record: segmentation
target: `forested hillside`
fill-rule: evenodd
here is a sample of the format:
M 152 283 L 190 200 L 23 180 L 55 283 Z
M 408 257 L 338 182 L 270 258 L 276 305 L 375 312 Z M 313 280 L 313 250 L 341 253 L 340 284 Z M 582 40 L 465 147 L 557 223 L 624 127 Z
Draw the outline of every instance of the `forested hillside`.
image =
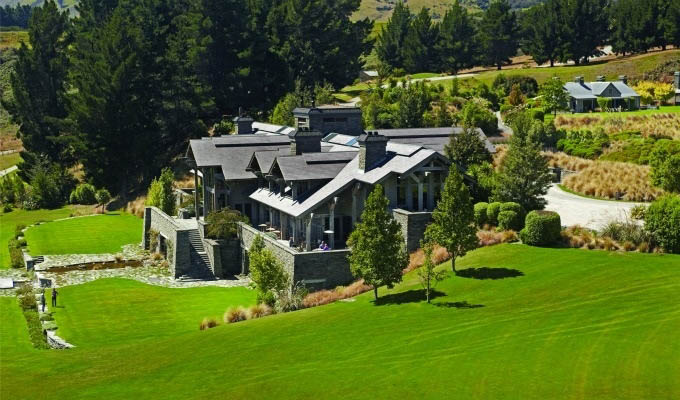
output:
M 353 18 L 360 19 L 367 17 L 374 20 L 384 21 L 391 15 L 397 0 L 362 0 L 360 8 Z M 410 0 L 408 3 L 412 10 L 417 11 L 424 7 L 430 8 L 434 15 L 443 15 L 447 7 L 451 5 L 452 0 Z M 544 0 L 510 0 L 511 6 L 516 9 L 529 7 L 536 4 L 544 2 Z M 0 6 L 21 4 L 32 5 L 39 5 L 43 3 L 43 0 L 0 0 Z M 486 9 L 490 0 L 465 0 L 466 7 Z M 71 13 L 75 11 L 75 6 L 79 0 L 61 0 L 57 2 L 64 8 L 68 8 Z

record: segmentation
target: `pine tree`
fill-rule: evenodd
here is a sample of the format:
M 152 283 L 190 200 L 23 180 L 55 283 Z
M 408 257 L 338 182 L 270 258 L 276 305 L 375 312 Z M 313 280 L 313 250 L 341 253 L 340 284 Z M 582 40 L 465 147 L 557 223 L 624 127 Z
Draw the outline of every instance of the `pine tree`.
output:
M 357 223 L 349 238 L 349 244 L 351 251 L 349 258 L 351 271 L 355 277 L 364 279 L 365 283 L 373 286 L 375 300 L 378 300 L 378 287 L 386 285 L 390 288 L 402 280 L 402 270 L 407 266 L 409 259 L 405 246 L 400 224 L 395 221 L 388 209 L 389 201 L 385 196 L 381 185 L 377 184 L 366 200 L 361 217 L 361 222 Z
M 434 46 L 437 39 L 437 28 L 432 22 L 428 9 L 423 7 L 411 23 L 405 39 L 402 53 L 404 66 L 407 72 L 419 72 L 428 71 L 435 66 L 433 61 L 434 55 Z
M 408 32 L 412 15 L 408 7 L 400 0 L 396 5 L 391 16 L 383 28 L 378 37 L 376 45 L 376 52 L 381 62 L 393 68 L 401 68 L 404 66 L 402 49 Z
M 47 157 L 48 162 L 56 162 L 68 167 L 75 162 L 71 138 L 63 132 L 63 119 L 67 116 L 66 103 L 66 83 L 69 65 L 67 53 L 71 40 L 69 33 L 70 22 L 66 13 L 60 12 L 56 3 L 51 0 L 47 0 L 42 7 L 36 7 L 32 14 L 28 31 L 29 45 L 22 43 L 17 52 L 17 59 L 15 70 L 10 79 L 14 100 L 5 105 L 16 123 L 20 126 L 19 132 L 24 148 L 22 155 L 24 162 L 19 165 L 20 173 L 24 179 L 28 179 L 28 171 L 40 158 Z
M 480 25 L 480 36 L 484 50 L 484 57 L 488 65 L 495 65 L 499 71 L 504 64 L 510 63 L 510 58 L 516 55 L 518 47 L 519 29 L 515 14 L 511 9 L 507 0 L 493 0 L 483 15 Z
M 564 19 L 562 23 L 565 28 L 562 54 L 560 61 L 573 60 L 577 65 L 598 53 L 598 46 L 602 45 L 608 37 L 609 17 L 607 10 L 609 6 L 608 0 L 561 0 L 564 7 Z
M 532 7 L 523 14 L 521 23 L 522 29 L 522 48 L 525 53 L 531 55 L 535 62 L 539 65 L 549 61 L 551 67 L 554 66 L 554 62 L 560 58 L 560 46 L 564 39 L 563 26 L 561 21 L 562 13 L 562 6 L 560 0 L 548 0 L 547 2 Z
M 461 133 L 450 136 L 449 144 L 445 146 L 444 150 L 446 155 L 452 163 L 466 169 L 474 165 L 478 165 L 483 163 L 492 161 L 492 157 L 490 153 L 487 149 L 478 132 L 475 127 L 466 126 Z
M 531 126 L 540 121 L 533 121 L 530 115 L 525 112 L 514 118 L 513 129 L 514 133 L 510 143 L 510 147 L 500 167 L 500 172 L 497 185 L 493 192 L 494 201 L 517 202 L 527 211 L 541 209 L 545 206 L 545 199 L 543 198 L 552 182 L 552 176 L 548 169 L 547 161 L 541 153 L 541 145 L 530 136 Z
M 476 248 L 478 243 L 476 232 L 473 209 L 468 188 L 463 182 L 463 178 L 455 164 L 451 164 L 448 175 L 442 188 L 441 197 L 432 215 L 433 222 L 427 226 L 425 233 L 426 242 L 433 243 L 445 248 L 451 257 L 452 271 L 456 272 L 455 262 L 456 258 L 464 256 L 467 252 Z
M 320 82 L 327 82 L 336 87 L 342 87 L 354 81 L 362 66 L 360 56 L 369 54 L 372 44 L 368 37 L 373 25 L 369 19 L 353 21 L 349 18 L 359 8 L 360 0 L 280 0 L 280 3 L 273 6 L 268 16 L 267 23 L 271 47 L 282 62 L 277 68 L 285 67 L 287 72 L 289 89 L 298 77 L 306 87 L 311 87 Z
M 447 10 L 439 26 L 439 36 L 435 47 L 439 60 L 440 68 L 455 74 L 460 70 L 473 67 L 475 65 L 479 51 L 478 41 L 476 39 L 477 34 L 473 20 L 468 14 L 467 10 L 456 0 L 452 6 Z
M 661 18 L 660 25 L 664 36 L 663 40 L 665 44 L 671 44 L 677 47 L 680 47 L 680 23 L 677 22 L 680 21 L 680 0 L 668 0 L 665 11 Z

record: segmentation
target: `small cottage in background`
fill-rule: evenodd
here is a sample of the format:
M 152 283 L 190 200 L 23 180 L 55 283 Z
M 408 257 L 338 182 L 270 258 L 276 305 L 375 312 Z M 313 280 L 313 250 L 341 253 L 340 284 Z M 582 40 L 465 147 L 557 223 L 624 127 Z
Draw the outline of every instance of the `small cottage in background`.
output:
M 573 112 L 581 113 L 595 110 L 598 106 L 598 98 L 607 98 L 611 99 L 610 108 L 617 109 L 635 110 L 640 108 L 640 95 L 628 85 L 626 75 L 621 75 L 618 81 L 605 81 L 603 76 L 598 76 L 595 82 L 585 82 L 583 76 L 579 76 L 575 77 L 574 81 L 565 83 L 564 87 L 569 95 L 569 109 Z
M 359 74 L 359 81 L 364 82 L 378 79 L 379 78 L 379 74 L 377 71 L 373 70 L 361 70 Z

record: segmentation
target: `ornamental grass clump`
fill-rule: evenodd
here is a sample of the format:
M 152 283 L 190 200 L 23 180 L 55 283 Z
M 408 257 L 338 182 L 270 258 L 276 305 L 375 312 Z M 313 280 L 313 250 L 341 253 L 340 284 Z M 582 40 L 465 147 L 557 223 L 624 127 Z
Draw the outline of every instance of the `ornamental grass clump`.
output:
M 327 304 L 340 300 L 350 298 L 371 290 L 371 286 L 365 284 L 363 280 L 361 279 L 347 286 L 339 286 L 332 290 L 323 290 L 311 293 L 304 297 L 302 304 L 304 308 L 309 308 Z
M 272 309 L 270 307 L 265 304 L 258 304 L 251 306 L 248 310 L 248 318 L 250 319 L 254 319 L 263 317 L 271 314 L 272 313 Z
M 200 330 L 206 330 L 210 328 L 216 327 L 218 325 L 217 321 L 213 318 L 209 318 L 205 317 L 202 321 L 199 326 Z
M 247 315 L 246 310 L 241 307 L 234 307 L 236 308 L 231 308 L 226 311 L 223 317 L 225 323 L 233 323 L 247 320 Z

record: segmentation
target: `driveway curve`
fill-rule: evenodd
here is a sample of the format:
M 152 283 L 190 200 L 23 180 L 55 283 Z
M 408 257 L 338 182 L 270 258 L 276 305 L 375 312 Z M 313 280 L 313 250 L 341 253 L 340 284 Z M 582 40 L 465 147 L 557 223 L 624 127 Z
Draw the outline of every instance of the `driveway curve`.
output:
M 543 197 L 547 200 L 546 210 L 554 211 L 560 214 L 562 226 L 582 225 L 581 226 L 596 230 L 600 229 L 609 222 L 613 220 L 625 220 L 630 214 L 630 210 L 635 206 L 641 203 L 600 200 L 583 197 L 566 192 L 554 184 L 549 188 L 548 193 Z

